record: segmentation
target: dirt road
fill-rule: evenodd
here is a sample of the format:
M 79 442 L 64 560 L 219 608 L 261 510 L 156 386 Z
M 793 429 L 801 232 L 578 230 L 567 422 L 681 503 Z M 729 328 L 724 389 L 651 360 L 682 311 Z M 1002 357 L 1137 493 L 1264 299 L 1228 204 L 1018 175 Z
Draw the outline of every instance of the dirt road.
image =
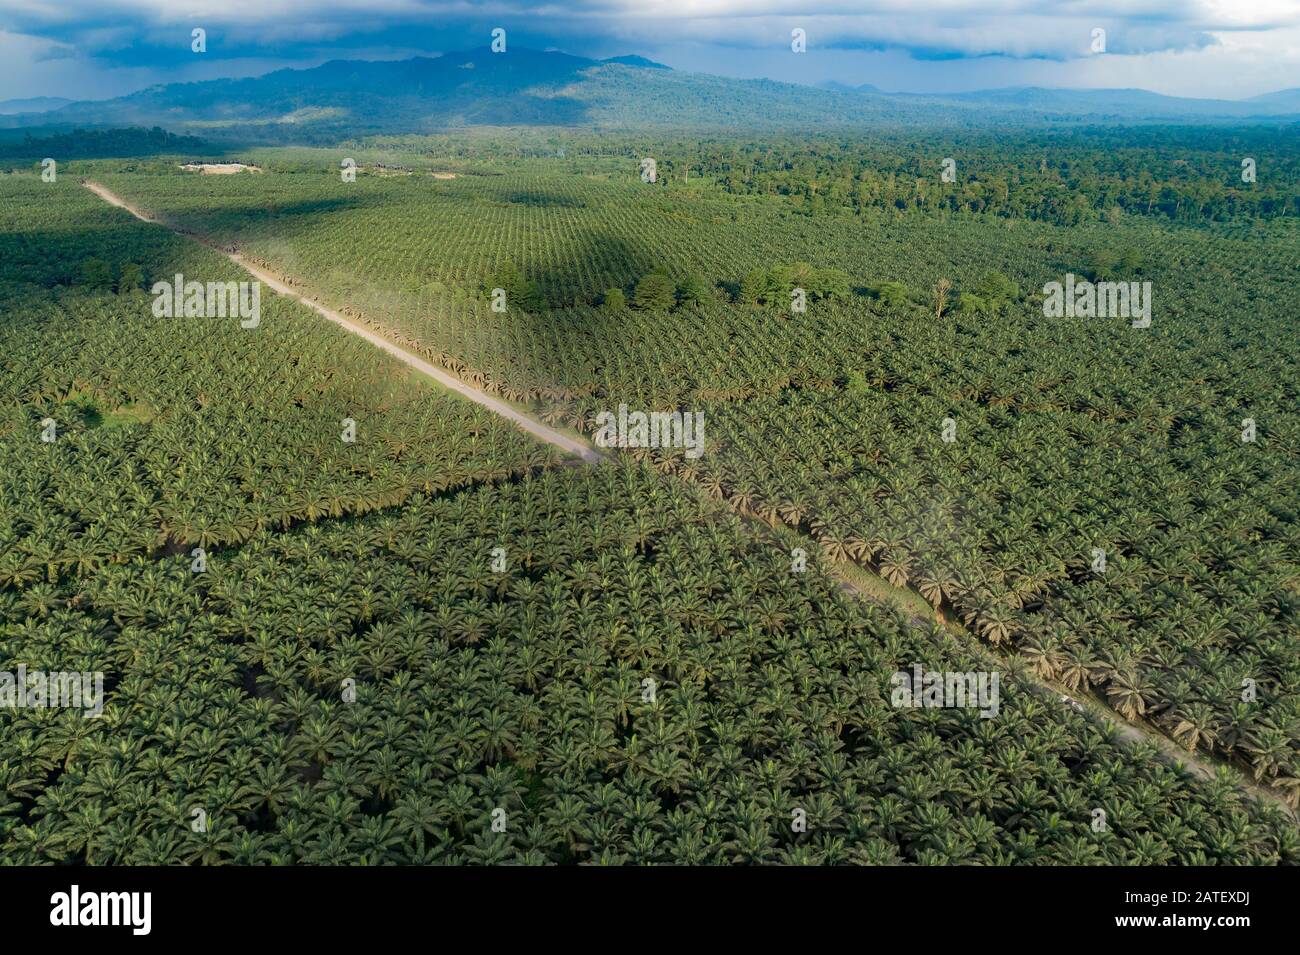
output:
M 274 276 L 237 253 L 217 250 L 279 294 L 292 298 L 311 308 L 323 317 L 357 335 L 450 390 L 494 412 L 540 440 L 592 464 L 598 464 L 608 460 L 585 442 L 565 435 L 503 401 L 475 388 L 343 315 L 302 295 Z M 87 180 L 85 186 L 106 201 L 129 212 L 142 221 L 163 225 L 101 185 Z

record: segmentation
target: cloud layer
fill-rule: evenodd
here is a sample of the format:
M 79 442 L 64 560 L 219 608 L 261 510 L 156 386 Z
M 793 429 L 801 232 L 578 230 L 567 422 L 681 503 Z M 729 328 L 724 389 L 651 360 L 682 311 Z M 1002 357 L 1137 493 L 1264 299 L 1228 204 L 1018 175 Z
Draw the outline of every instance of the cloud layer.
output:
M 0 51 L 11 68 L 0 84 L 0 97 L 55 95 L 79 97 L 117 95 L 154 83 L 253 74 L 283 65 L 310 65 L 332 58 L 391 58 L 483 45 L 494 25 L 506 27 L 514 44 L 599 56 L 633 52 L 655 57 L 676 67 L 805 82 L 830 80 L 930 91 L 1031 84 L 1057 86 L 1139 86 L 1173 94 L 1233 97 L 1300 85 L 1300 4 L 1293 0 L 1113 0 L 1099 2 L 1024 0 L 619 0 L 485 0 L 58 0 L 0 0 Z M 189 37 L 194 26 L 207 30 L 207 53 L 193 54 Z M 790 51 L 791 29 L 807 35 L 807 52 L 797 56 Z M 1095 50 L 1097 30 L 1105 30 L 1105 53 Z

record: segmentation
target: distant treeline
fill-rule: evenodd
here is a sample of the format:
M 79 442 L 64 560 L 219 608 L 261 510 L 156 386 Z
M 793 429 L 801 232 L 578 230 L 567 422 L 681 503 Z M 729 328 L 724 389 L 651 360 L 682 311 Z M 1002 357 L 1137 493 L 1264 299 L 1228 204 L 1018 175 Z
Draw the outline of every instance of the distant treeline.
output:
M 701 144 L 695 156 L 667 157 L 659 162 L 660 177 L 688 164 L 690 175 L 709 178 L 729 194 L 787 196 L 809 214 L 864 208 L 985 213 L 1071 225 L 1125 215 L 1140 215 L 1192 222 L 1300 216 L 1300 194 L 1295 187 L 1300 168 L 1300 149 L 1281 131 L 1197 129 L 1125 131 L 1119 143 L 1113 129 L 1103 136 L 1092 130 L 1004 137 L 989 135 L 928 141 L 836 140 Z
M 659 188 L 717 189 L 730 194 L 785 197 L 803 215 L 854 214 L 867 210 L 972 213 L 1072 225 L 1129 215 L 1188 222 L 1231 221 L 1300 217 L 1300 139 L 1293 128 L 1208 126 L 1086 127 L 1047 130 L 870 132 L 792 137 L 778 132 L 758 138 L 752 133 L 667 137 L 634 134 L 511 130 L 494 138 L 388 137 L 368 141 L 369 145 L 441 158 L 529 159 L 568 164 L 575 172 L 638 175 L 642 157 L 656 158 Z
M 29 133 L 20 141 L 0 142 L 0 159 L 41 159 L 47 157 L 60 161 L 77 159 L 130 157 L 171 153 L 192 153 L 206 148 L 207 144 L 197 137 L 174 134 L 156 126 L 151 129 L 139 127 L 104 129 L 78 129 L 43 137 L 34 137 Z

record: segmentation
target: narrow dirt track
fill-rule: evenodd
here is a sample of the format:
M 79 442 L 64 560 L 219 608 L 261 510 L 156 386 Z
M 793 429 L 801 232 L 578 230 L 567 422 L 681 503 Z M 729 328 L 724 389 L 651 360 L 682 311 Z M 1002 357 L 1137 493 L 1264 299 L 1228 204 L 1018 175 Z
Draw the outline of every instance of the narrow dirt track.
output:
M 235 253 L 217 250 L 279 294 L 292 298 L 312 309 L 325 318 L 366 340 L 416 370 L 432 378 L 448 389 L 494 412 L 540 440 L 592 464 L 598 464 L 608 460 L 584 442 L 568 436 L 500 400 L 477 389 L 339 313 L 303 296 L 268 272 Z M 129 212 L 142 221 L 166 227 L 99 184 L 86 180 L 85 186 L 107 202 Z
M 358 335 L 451 390 L 503 416 L 530 434 L 591 464 L 598 464 L 609 460 L 586 443 L 563 434 L 423 360 L 374 332 L 336 312 L 300 294 L 274 276 L 235 253 L 220 249 L 192 234 L 177 232 L 221 253 L 279 293 L 297 300 L 331 321 Z M 1130 743 L 1150 742 L 1156 745 L 1164 762 L 1181 766 L 1193 775 L 1203 780 L 1213 778 L 1217 766 L 1233 768 L 1240 777 L 1238 786 L 1257 798 L 1278 805 L 1296 819 L 1296 814 L 1276 792 L 1251 780 L 1238 769 L 1219 759 L 1207 759 L 1198 753 L 1189 753 L 1155 730 L 1124 719 L 1100 702 L 1081 694 L 1077 702 L 1095 718 L 1113 727 L 1119 737 Z M 99 184 L 84 180 L 85 186 L 108 203 L 126 210 L 142 221 L 165 228 L 171 227 L 144 213 Z M 1065 690 L 1039 679 L 1033 683 L 1034 690 L 1052 705 L 1063 698 Z M 991 660 L 1005 662 L 1002 654 L 993 650 L 958 624 L 978 651 Z M 841 578 L 842 584 L 865 600 L 878 603 L 877 598 L 852 582 Z M 929 622 L 917 617 L 917 625 L 924 626 Z

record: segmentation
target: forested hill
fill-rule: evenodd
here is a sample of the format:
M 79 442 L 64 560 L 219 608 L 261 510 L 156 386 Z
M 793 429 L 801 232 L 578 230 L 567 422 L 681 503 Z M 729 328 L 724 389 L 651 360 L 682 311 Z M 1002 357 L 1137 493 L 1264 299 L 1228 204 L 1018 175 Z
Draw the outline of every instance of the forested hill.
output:
M 505 55 L 483 50 L 396 61 L 332 61 L 310 70 L 281 70 L 256 78 L 176 84 L 155 87 L 115 100 L 76 103 L 29 120 L 43 123 L 152 125 L 161 121 L 174 130 L 194 126 L 207 133 L 238 129 L 243 135 L 275 127 L 306 137 L 313 133 L 424 132 L 466 125 L 612 126 L 629 127 L 644 125 L 778 127 L 871 125 L 883 122 L 905 123 L 927 117 L 936 121 L 961 122 L 970 109 L 931 102 L 919 105 L 855 92 L 838 92 L 767 81 L 746 81 L 675 71 L 634 56 L 605 61 L 511 47 Z M 8 117 L 10 125 L 22 125 L 24 117 Z
M 867 87 L 817 87 L 763 80 L 739 80 L 699 73 L 683 73 L 634 55 L 599 61 L 558 52 L 512 48 L 498 55 L 486 49 L 396 61 L 332 61 L 308 70 L 281 70 L 254 78 L 164 85 L 113 100 L 73 103 L 51 112 L 0 118 L 4 125 L 156 125 L 201 134 L 307 139 L 386 132 L 422 132 L 471 125 L 829 129 L 919 125 L 961 127 L 1000 121 L 1006 123 L 1115 120 L 1133 122 L 1199 119 L 1293 121 L 1300 116 L 1300 103 L 1292 90 L 1240 102 L 1177 99 L 1139 90 L 1017 90 L 944 96 L 886 93 Z

